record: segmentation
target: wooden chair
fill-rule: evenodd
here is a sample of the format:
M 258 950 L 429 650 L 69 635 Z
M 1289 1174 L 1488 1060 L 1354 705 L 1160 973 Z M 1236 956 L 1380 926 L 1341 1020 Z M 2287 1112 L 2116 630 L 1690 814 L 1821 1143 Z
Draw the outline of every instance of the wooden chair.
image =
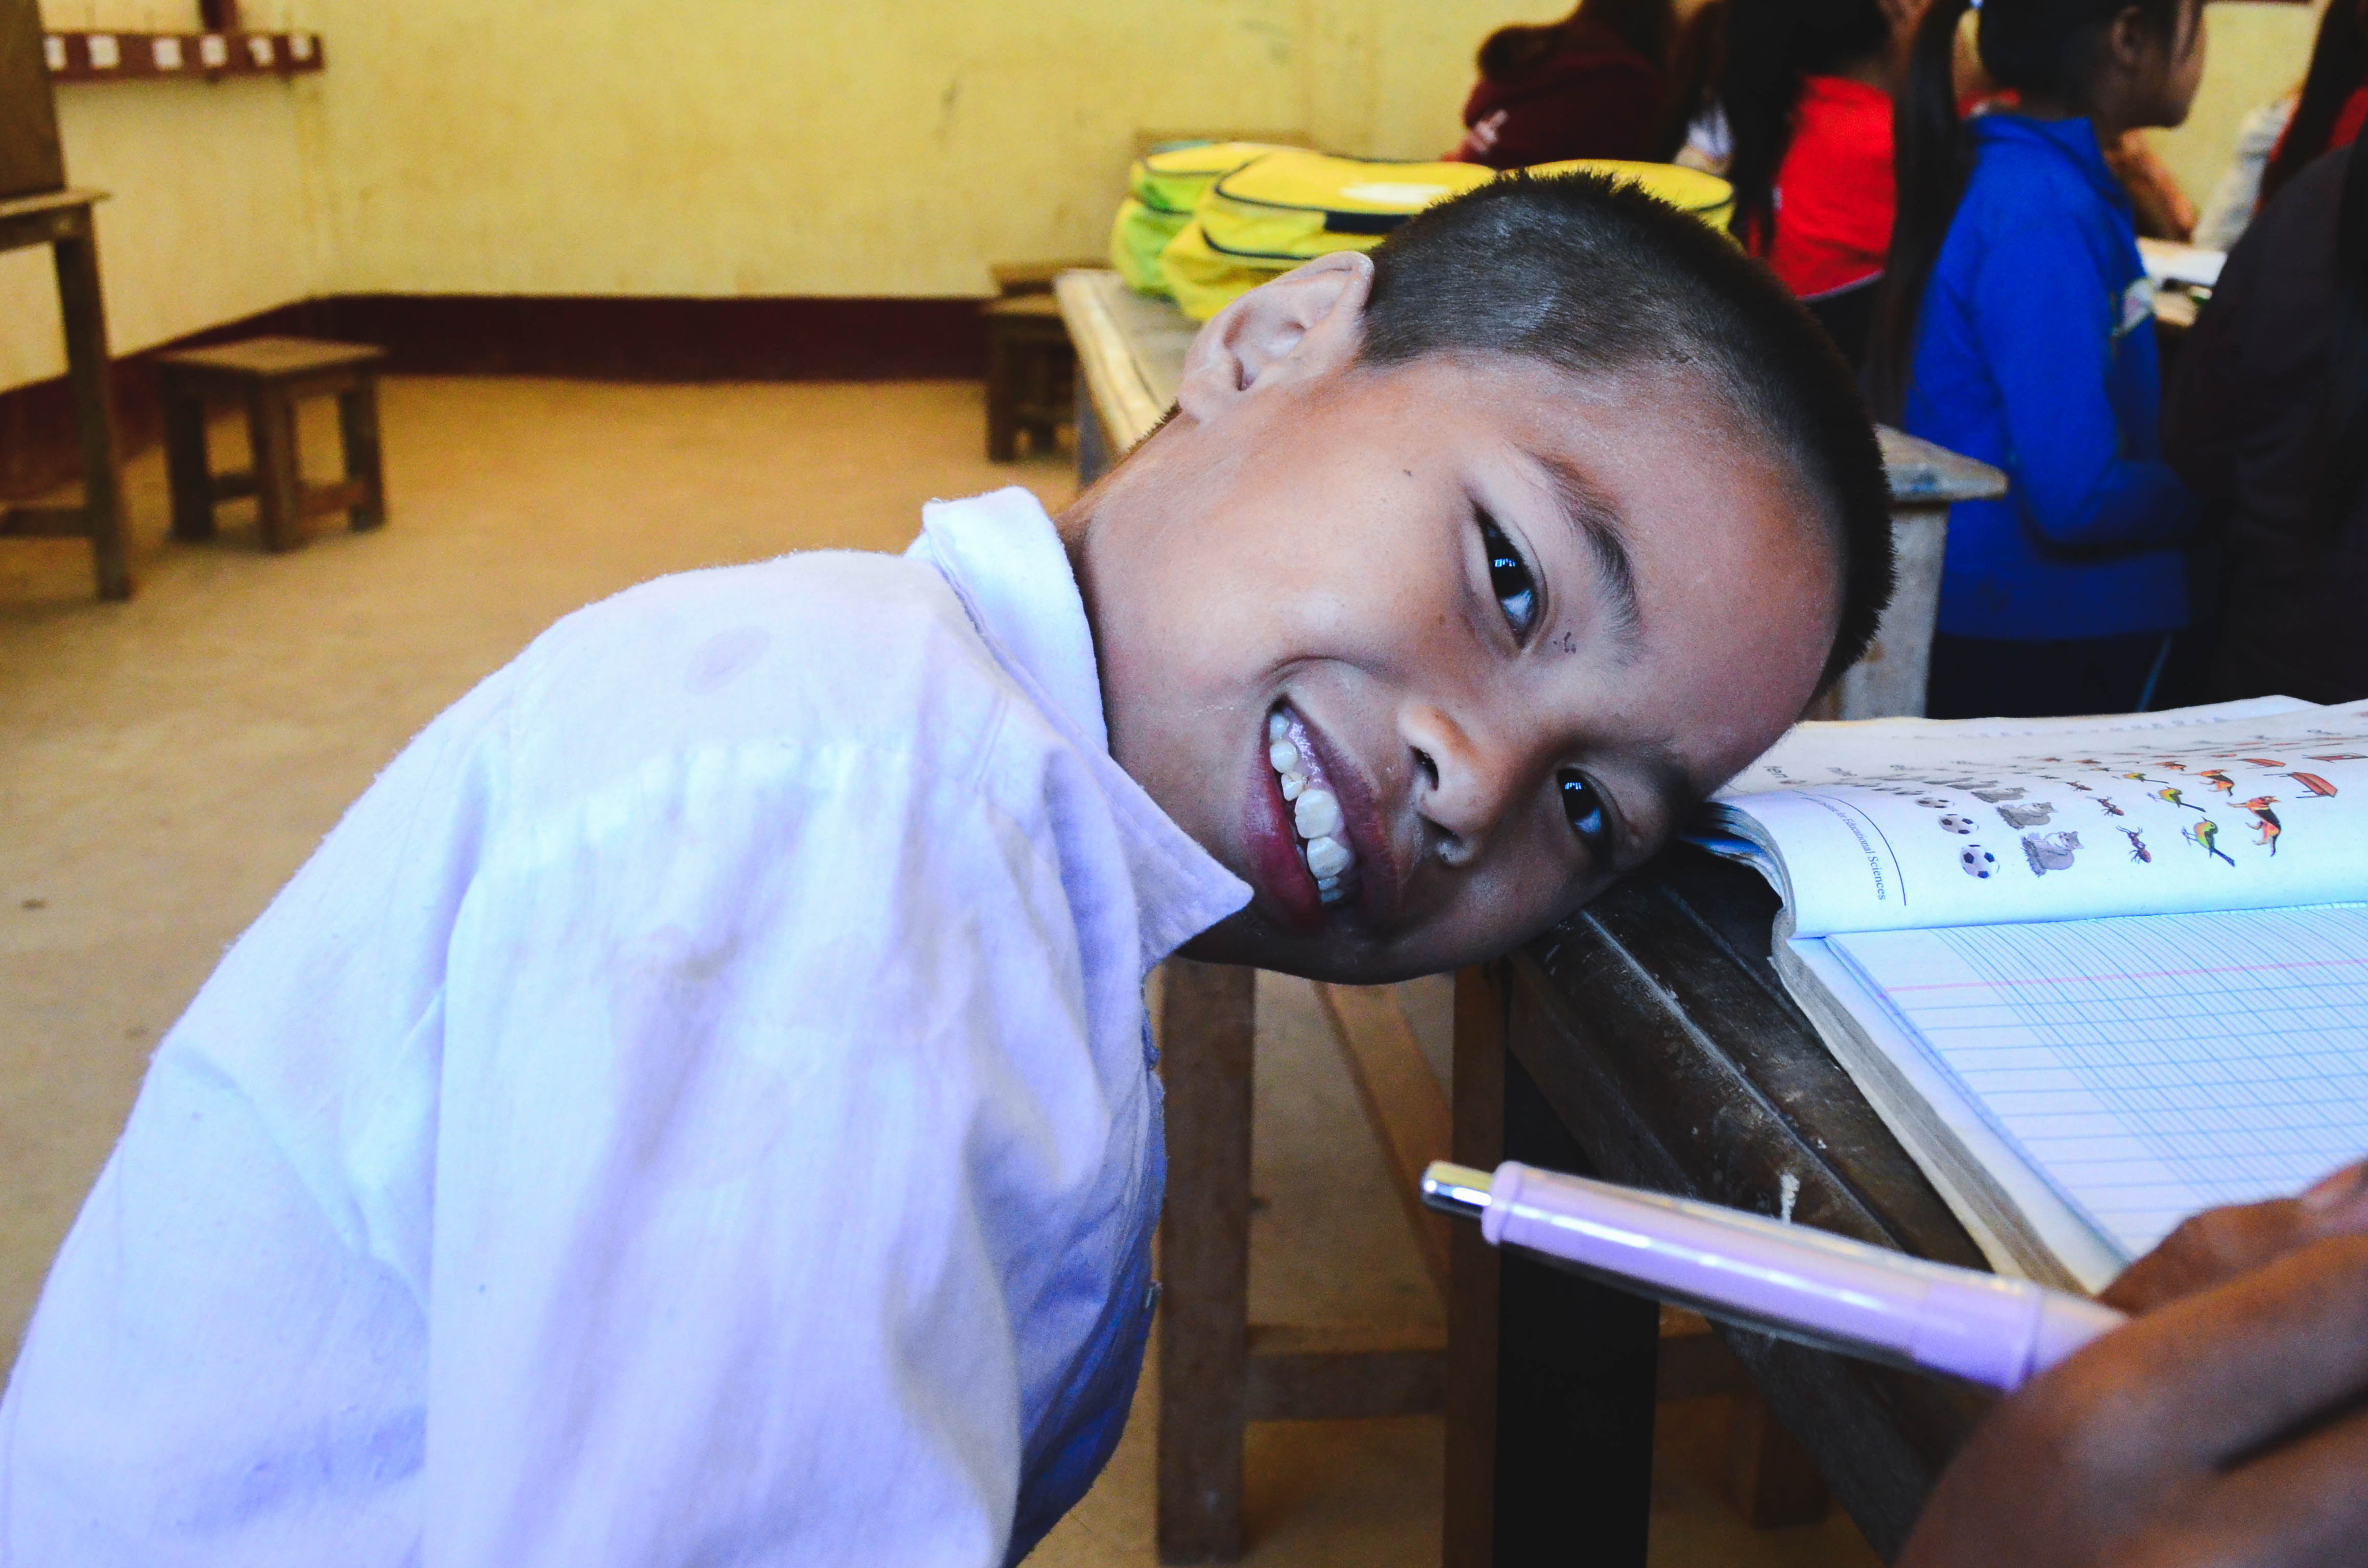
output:
M 59 292 L 83 481 L 83 503 L 69 506 L 0 506 L 0 538 L 86 538 L 92 549 L 99 597 L 127 599 L 134 587 L 128 565 L 126 516 L 110 382 L 110 362 L 92 209 L 104 193 L 67 189 L 52 94 L 43 51 L 43 33 L 35 0 L 0 0 L 0 252 L 40 244 L 51 247 Z
M 264 543 L 274 551 L 292 550 L 305 541 L 309 518 L 345 510 L 354 529 L 376 528 L 386 520 L 375 378 L 385 350 L 371 347 L 268 335 L 217 347 L 163 354 L 156 358 L 166 440 L 175 539 L 196 542 L 214 536 L 214 508 L 220 501 L 249 495 L 256 497 Z M 302 479 L 295 407 L 301 399 L 324 394 L 337 397 L 345 478 L 336 483 L 314 484 Z M 211 468 L 207 449 L 207 406 L 214 400 L 241 402 L 247 413 L 252 469 L 216 476 Z

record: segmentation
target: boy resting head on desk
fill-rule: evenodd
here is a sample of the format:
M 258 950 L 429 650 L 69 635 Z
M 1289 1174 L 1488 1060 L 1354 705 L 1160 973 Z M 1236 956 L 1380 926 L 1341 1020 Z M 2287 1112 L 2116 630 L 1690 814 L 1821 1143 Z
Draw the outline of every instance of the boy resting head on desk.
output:
M 1165 1172 L 1142 984 L 1170 951 L 1360 982 L 1440 970 L 1506 950 L 1651 855 L 1693 802 L 1770 744 L 1869 639 L 1891 579 L 1883 470 L 1848 371 L 1778 284 L 1719 237 L 1635 192 L 1570 179 L 1500 183 L 1414 221 L 1376 253 L 1318 261 L 1241 300 L 1201 333 L 1167 426 L 1057 519 L 1019 490 L 933 507 L 904 558 L 823 552 L 651 583 L 564 620 L 422 732 L 233 949 L 159 1049 L 122 1139 L 56 1261 L 0 1411 L 0 1561 L 98 1563 L 971 1563 L 1017 1561 L 1085 1490 L 1118 1437 L 1153 1306 L 1149 1251 Z

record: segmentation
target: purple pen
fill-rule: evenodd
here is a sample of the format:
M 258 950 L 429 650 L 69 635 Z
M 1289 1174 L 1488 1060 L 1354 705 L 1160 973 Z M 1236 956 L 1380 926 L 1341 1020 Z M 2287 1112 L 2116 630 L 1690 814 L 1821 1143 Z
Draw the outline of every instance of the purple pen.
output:
M 1423 1175 L 1423 1200 L 1434 1210 L 1477 1219 L 1488 1242 L 1536 1251 L 1621 1288 L 1694 1309 L 1704 1315 L 1827 1349 L 2011 1391 L 2124 1321 L 2123 1314 L 2090 1300 L 2021 1280 L 1908 1257 L 1904 1254 L 1745 1212 L 1505 1162 L 1493 1174 L 1435 1161 Z

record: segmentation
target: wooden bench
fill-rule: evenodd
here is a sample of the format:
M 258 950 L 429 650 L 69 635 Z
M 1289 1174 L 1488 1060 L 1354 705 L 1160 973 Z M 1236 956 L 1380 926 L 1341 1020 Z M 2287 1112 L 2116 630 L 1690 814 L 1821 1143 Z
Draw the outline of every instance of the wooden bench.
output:
M 385 351 L 375 347 L 267 335 L 232 344 L 159 355 L 156 359 L 166 440 L 174 538 L 195 542 L 214 537 L 217 503 L 251 494 L 256 498 L 265 546 L 277 552 L 304 543 L 310 518 L 343 510 L 356 530 L 378 527 L 386 520 L 375 378 Z M 334 483 L 308 483 L 302 478 L 295 409 L 301 399 L 327 394 L 337 398 L 345 478 Z M 252 469 L 217 475 L 211 472 L 207 448 L 207 407 L 213 401 L 237 401 L 247 412 Z
M 987 457 L 996 462 L 1015 460 L 1021 431 L 1030 434 L 1031 450 L 1040 456 L 1054 451 L 1058 427 L 1073 416 L 1075 357 L 1058 304 L 1049 291 L 1013 292 L 986 302 L 982 308 L 987 323 Z

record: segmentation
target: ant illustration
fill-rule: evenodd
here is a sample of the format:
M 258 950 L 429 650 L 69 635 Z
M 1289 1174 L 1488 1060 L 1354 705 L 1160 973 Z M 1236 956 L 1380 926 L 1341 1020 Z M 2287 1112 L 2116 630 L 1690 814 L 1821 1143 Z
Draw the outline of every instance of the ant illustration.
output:
M 2095 801 L 2109 815 L 2123 816 L 2127 814 L 2108 797 L 2099 795 Z
M 2141 829 L 2120 828 L 2121 832 L 2129 839 L 2132 846 L 2132 860 L 2150 864 L 2153 858 L 2149 850 L 2143 842 Z

